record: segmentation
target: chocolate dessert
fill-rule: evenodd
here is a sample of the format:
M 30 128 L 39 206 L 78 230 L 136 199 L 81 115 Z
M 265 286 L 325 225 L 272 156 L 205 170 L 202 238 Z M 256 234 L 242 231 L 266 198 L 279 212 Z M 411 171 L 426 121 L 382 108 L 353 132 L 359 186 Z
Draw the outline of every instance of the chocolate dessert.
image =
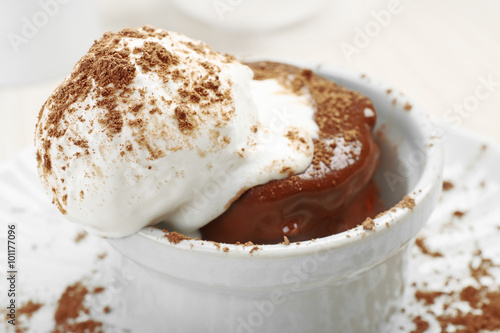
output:
M 35 134 L 36 157 L 41 181 L 52 201 L 67 219 L 85 226 L 91 232 L 110 238 L 129 236 L 147 226 L 164 222 L 168 230 L 188 235 L 200 231 L 203 239 L 211 241 L 267 244 L 303 240 L 331 235 L 352 228 L 384 209 L 373 179 L 380 153 L 372 134 L 376 119 L 375 108 L 368 98 L 317 75 L 310 70 L 272 62 L 242 64 L 232 56 L 213 51 L 208 45 L 177 33 L 146 26 L 106 34 L 91 47 L 75 66 L 73 70 L 42 106 Z
M 368 217 L 373 217 L 385 209 L 373 177 L 378 165 L 380 152 L 372 133 L 376 120 L 374 106 L 368 98 L 315 74 L 310 70 L 273 62 L 246 63 L 254 72 L 254 80 L 276 79 L 282 84 L 295 91 L 307 89 L 315 103 L 316 110 L 314 118 L 320 129 L 319 139 L 314 140 L 314 160 L 305 172 L 279 180 L 273 180 L 265 184 L 250 188 L 231 204 L 225 212 L 201 229 L 202 239 L 231 243 L 249 241 L 259 244 L 281 243 L 285 236 L 291 241 L 301 241 L 330 235 L 344 231 L 359 225 Z

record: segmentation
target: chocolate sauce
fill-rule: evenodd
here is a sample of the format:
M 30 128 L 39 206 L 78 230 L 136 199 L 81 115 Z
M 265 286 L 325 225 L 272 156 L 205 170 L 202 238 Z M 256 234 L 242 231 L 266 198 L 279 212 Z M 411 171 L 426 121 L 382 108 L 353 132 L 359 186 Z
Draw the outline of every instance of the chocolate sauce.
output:
M 271 62 L 247 63 L 253 70 L 257 80 L 274 78 L 293 91 L 301 91 L 308 90 L 316 105 L 315 120 L 320 130 L 319 139 L 314 140 L 315 148 L 313 162 L 304 172 L 281 180 L 275 180 L 248 190 L 235 200 L 225 212 L 201 229 L 202 238 L 214 241 L 231 243 L 251 241 L 256 244 L 269 244 L 282 242 L 286 235 L 290 241 L 301 241 L 326 236 L 344 231 L 359 225 L 368 217 L 373 217 L 384 209 L 376 184 L 372 179 L 378 165 L 380 151 L 374 140 L 372 132 L 376 121 L 376 114 L 372 102 L 364 96 L 314 74 L 309 70 L 304 70 L 293 66 Z

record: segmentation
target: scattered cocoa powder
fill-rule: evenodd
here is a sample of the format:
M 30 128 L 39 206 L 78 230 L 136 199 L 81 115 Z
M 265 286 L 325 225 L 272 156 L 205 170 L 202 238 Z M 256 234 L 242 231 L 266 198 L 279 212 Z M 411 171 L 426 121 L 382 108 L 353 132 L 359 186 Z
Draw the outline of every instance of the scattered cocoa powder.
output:
M 191 111 L 191 109 L 187 107 L 183 106 L 177 106 L 174 111 L 175 117 L 178 123 L 178 126 L 182 133 L 187 134 L 191 133 L 195 128 L 196 126 L 196 121 L 194 120 L 195 112 Z
M 456 210 L 453 214 L 453 216 L 460 218 L 461 218 L 467 213 L 462 211 L 457 210 L 457 212 Z
M 90 319 L 81 318 L 90 315 L 90 310 L 85 304 L 85 300 L 88 295 L 98 294 L 104 291 L 104 287 L 94 287 L 91 293 L 88 289 L 82 282 L 78 282 L 68 286 L 58 300 L 56 309 L 54 314 L 55 326 L 53 333 L 65 333 L 69 332 L 82 333 L 103 333 L 103 323 Z M 103 312 L 108 313 L 109 311 L 109 307 L 105 307 Z
M 103 287 L 94 287 L 93 292 L 94 294 L 98 294 L 104 292 L 105 290 L 105 288 Z
M 422 253 L 436 258 L 439 257 L 443 257 L 443 254 L 439 252 L 434 252 L 428 249 L 427 245 L 425 243 L 425 239 L 422 237 L 417 237 L 415 241 L 415 245 L 420 249 Z
M 79 333 L 104 333 L 102 328 L 103 324 L 100 322 L 89 319 L 88 320 L 76 322 L 66 323 L 60 327 L 56 327 L 53 333 L 66 333 L 70 332 Z
M 412 211 L 415 206 L 415 202 L 414 199 L 407 195 L 400 202 L 395 205 L 395 207 L 411 209 Z
M 460 291 L 459 296 L 460 300 L 468 302 L 471 307 L 476 308 L 477 308 L 481 300 L 481 296 L 480 294 L 481 290 L 476 288 L 472 286 L 468 286 L 466 287 Z
M 249 253 L 252 254 L 254 252 L 259 250 L 260 248 L 258 246 L 254 246 L 250 251 Z
M 128 60 L 130 52 L 125 49 L 118 51 L 117 44 L 110 43 L 114 37 L 112 33 L 107 33 L 91 47 L 88 53 L 78 62 L 70 76 L 53 93 L 41 109 L 37 126 L 38 130 L 42 131 L 42 124 L 40 120 L 44 112 L 48 112 L 48 120 L 43 125 L 43 129 L 48 130 L 49 137 L 60 137 L 64 135 L 69 125 L 64 120 L 66 115 L 75 111 L 71 106 L 78 101 L 82 102 L 89 94 L 95 81 L 99 94 L 106 97 L 101 103 L 108 112 L 103 120 L 104 124 L 109 125 L 110 133 L 117 133 L 121 132 L 120 121 L 121 115 L 116 112 L 116 96 L 119 90 L 124 90 L 136 78 L 135 66 Z
M 29 301 L 18 309 L 17 312 L 19 316 L 23 315 L 27 317 L 28 318 L 32 318 L 30 317 L 44 305 L 41 303 L 34 302 L 31 300 L 29 300 Z
M 58 302 L 58 306 L 55 313 L 54 318 L 56 322 L 56 325 L 61 325 L 66 323 L 70 319 L 76 319 L 80 312 L 89 312 L 84 306 L 84 301 L 85 297 L 88 293 L 88 289 L 84 285 L 78 282 L 70 286 L 68 286 L 60 298 Z
M 173 244 L 177 244 L 185 240 L 192 240 L 192 238 L 184 235 L 178 232 L 172 231 L 170 232 L 166 230 L 162 230 L 164 233 L 164 237 L 166 237 L 169 241 L 169 242 Z
M 235 245 L 240 245 L 244 248 L 248 246 L 254 246 L 254 243 L 250 241 L 247 242 L 242 244 L 242 243 L 238 241 L 238 242 L 235 243 Z
M 413 319 L 413 323 L 415 324 L 416 328 L 409 333 L 424 333 L 429 327 L 430 326 L 428 322 L 424 320 L 421 316 L 418 316 Z
M 168 75 L 170 72 L 169 68 L 180 63 L 180 61 L 177 56 L 174 55 L 163 47 L 162 45 L 156 42 L 148 41 L 144 43 L 143 47 L 133 49 L 134 54 L 141 53 L 141 57 L 137 60 L 137 64 L 141 66 L 142 71 L 146 72 L 150 72 L 154 71 L 165 83 L 170 80 L 170 76 Z
M 482 277 L 491 277 L 491 275 L 489 271 L 491 267 L 500 267 L 500 265 L 495 265 L 491 259 L 483 257 L 481 251 L 477 251 L 474 255 L 475 258 L 479 259 L 479 263 L 477 266 L 472 260 L 469 264 L 469 269 L 471 277 L 473 277 L 478 283 Z
M 294 175 L 294 172 L 292 168 L 288 167 L 283 167 L 281 171 L 279 172 L 282 174 L 287 174 L 289 178 L 290 177 Z
M 375 224 L 373 220 L 374 219 L 368 218 L 365 219 L 365 220 L 362 224 L 363 229 L 366 230 L 373 230 L 375 228 Z
M 495 267 L 500 267 L 500 265 L 495 265 L 492 260 L 483 256 L 481 251 L 479 250 L 473 253 L 473 259 L 469 264 L 471 277 L 475 279 L 479 286 L 473 286 L 469 285 L 458 290 L 445 292 L 446 291 L 429 291 L 417 290 L 414 297 L 419 301 L 423 300 L 425 306 L 433 305 L 436 298 L 441 296 L 445 297 L 443 307 L 444 313 L 439 315 L 434 314 L 434 311 L 429 310 L 426 312 L 437 321 L 441 328 L 441 332 L 449 332 L 450 326 L 455 326 L 453 332 L 466 333 L 471 333 L 495 331 L 500 330 L 500 292 L 498 288 L 492 289 L 485 285 L 481 284 L 481 277 L 486 276 L 491 277 L 490 268 Z M 428 322 L 419 317 L 412 319 L 418 328 L 412 332 L 424 332 L 429 327 Z M 467 303 L 475 311 L 464 311 L 460 309 L 456 309 L 449 311 L 451 306 L 458 300 Z M 474 263 L 479 259 L 479 264 Z
M 102 260 L 103 259 L 107 256 L 107 253 L 105 252 L 98 254 L 97 258 Z
M 75 283 L 75 284 L 68 286 L 58 301 L 58 305 L 54 315 L 56 325 L 54 333 L 73 332 L 102 332 L 101 328 L 102 323 L 91 320 L 80 322 L 75 321 L 81 313 L 89 314 L 89 309 L 85 307 L 84 302 L 85 298 L 88 293 L 88 289 L 80 282 Z
M 417 290 L 415 293 L 415 298 L 419 301 L 423 301 L 426 306 L 434 304 L 436 298 L 440 297 L 440 296 L 444 295 L 444 292 L 438 291 L 425 291 Z
M 461 300 L 467 301 L 472 308 L 482 311 L 480 314 L 469 312 L 465 312 L 458 310 L 456 314 L 444 315 L 438 316 L 437 319 L 443 331 L 451 324 L 458 328 L 455 332 L 464 333 L 476 333 L 482 331 L 496 331 L 500 329 L 500 291 L 486 291 L 486 288 L 479 290 L 472 287 L 467 287 L 460 292 Z
M 78 233 L 75 237 L 74 242 L 77 243 L 81 242 L 81 241 L 87 237 L 88 233 L 84 230 L 83 230 L 79 232 Z
M 448 191 L 454 188 L 454 184 L 452 182 L 448 181 L 444 181 L 442 186 L 443 190 L 444 191 Z

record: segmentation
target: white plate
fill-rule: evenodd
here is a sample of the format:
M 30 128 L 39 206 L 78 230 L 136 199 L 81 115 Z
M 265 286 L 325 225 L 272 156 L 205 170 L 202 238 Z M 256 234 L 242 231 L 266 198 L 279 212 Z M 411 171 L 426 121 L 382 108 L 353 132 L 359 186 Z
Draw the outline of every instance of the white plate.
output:
M 127 329 L 120 327 L 120 318 L 113 317 L 113 308 L 109 314 L 103 313 L 103 309 L 114 297 L 118 299 L 129 278 L 118 271 L 110 271 L 111 261 L 117 260 L 113 252 L 103 239 L 89 235 L 77 243 L 75 238 L 82 228 L 65 221 L 50 203 L 44 193 L 37 176 L 33 150 L 28 150 L 0 167 L 0 270 L 6 272 L 6 239 L 7 223 L 17 223 L 18 269 L 18 305 L 23 305 L 29 300 L 44 303 L 43 307 L 29 319 L 22 315 L 19 319 L 21 326 L 28 328 L 27 332 L 47 332 L 54 328 L 53 316 L 57 301 L 67 286 L 81 280 L 87 286 L 103 286 L 107 289 L 102 294 L 90 295 L 87 300 L 90 310 L 90 317 L 104 323 L 105 332 L 123 332 Z M 414 297 L 415 290 L 421 288 L 428 290 L 459 290 L 464 286 L 477 284 L 470 276 L 469 265 L 476 249 L 481 249 L 484 256 L 500 265 L 500 149 L 477 135 L 443 125 L 446 130 L 445 142 L 446 160 L 444 178 L 455 184 L 453 189 L 444 193 L 439 205 L 420 235 L 431 250 L 441 252 L 444 257 L 436 258 L 423 254 L 415 245 L 412 251 L 411 267 L 404 307 L 407 311 L 394 315 L 389 326 L 400 328 L 402 333 L 413 329 L 411 318 L 419 314 L 431 324 L 430 332 L 438 331 L 438 325 L 427 312 L 429 308 L 416 301 Z M 500 268 L 491 268 L 492 277 L 481 282 L 494 288 L 500 286 Z M 7 304 L 7 294 L 3 291 L 0 295 L 0 305 Z M 439 297 L 432 309 L 439 313 L 441 306 Z M 454 217 L 453 213 L 458 210 L 466 213 L 462 218 Z M 0 330 L 7 324 L 0 315 Z M 466 305 L 459 302 L 455 305 L 467 310 Z M 109 253 L 103 260 L 97 256 L 103 253 Z M 448 276 L 454 277 L 445 287 Z

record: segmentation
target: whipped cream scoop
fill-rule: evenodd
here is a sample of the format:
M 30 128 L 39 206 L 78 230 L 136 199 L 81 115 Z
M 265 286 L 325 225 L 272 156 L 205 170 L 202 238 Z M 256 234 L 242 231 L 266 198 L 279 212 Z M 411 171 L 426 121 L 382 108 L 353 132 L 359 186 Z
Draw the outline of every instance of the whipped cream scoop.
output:
M 248 188 L 303 172 L 312 161 L 314 149 L 313 140 L 318 137 L 318 127 L 313 119 L 315 107 L 307 91 L 293 92 L 273 79 L 260 81 L 252 80 L 253 71 L 232 57 L 215 52 L 205 44 L 180 34 L 150 27 L 141 27 L 104 35 L 75 66 L 72 72 L 47 100 L 40 111 L 35 136 L 36 155 L 40 179 L 53 202 L 68 220 L 82 225 L 104 237 L 121 237 L 132 234 L 144 227 L 163 221 L 173 230 L 189 233 L 202 227 L 221 214 Z

